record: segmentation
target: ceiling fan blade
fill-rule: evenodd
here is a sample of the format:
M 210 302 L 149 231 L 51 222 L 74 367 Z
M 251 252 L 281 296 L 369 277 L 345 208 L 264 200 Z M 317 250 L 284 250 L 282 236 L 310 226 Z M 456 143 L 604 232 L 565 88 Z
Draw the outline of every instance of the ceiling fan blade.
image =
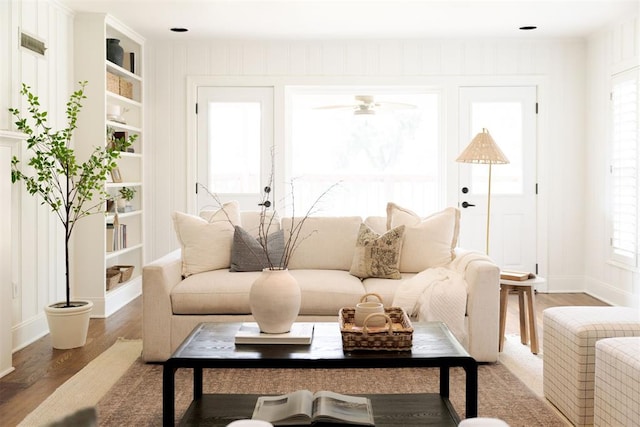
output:
M 355 114 L 373 114 L 377 110 L 413 109 L 418 108 L 412 104 L 395 102 L 375 101 L 373 95 L 355 95 L 355 103 L 350 105 L 331 105 L 315 107 L 313 108 L 317 110 L 339 109 L 346 110 L 353 110 Z
M 357 107 L 356 105 L 330 105 L 328 106 L 324 106 L 314 107 L 313 109 L 317 110 L 324 109 L 353 109 Z
M 355 98 L 356 102 L 364 104 L 374 105 L 374 96 L 368 95 L 356 95 Z

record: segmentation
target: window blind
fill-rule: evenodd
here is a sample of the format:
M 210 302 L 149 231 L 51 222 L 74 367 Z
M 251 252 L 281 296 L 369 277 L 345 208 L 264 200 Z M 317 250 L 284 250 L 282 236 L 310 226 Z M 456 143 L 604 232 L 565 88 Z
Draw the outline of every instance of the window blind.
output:
M 611 178 L 611 251 L 613 260 L 632 266 L 637 266 L 638 250 L 638 198 L 639 116 L 638 70 L 620 74 L 613 79 L 611 98 L 612 112 Z

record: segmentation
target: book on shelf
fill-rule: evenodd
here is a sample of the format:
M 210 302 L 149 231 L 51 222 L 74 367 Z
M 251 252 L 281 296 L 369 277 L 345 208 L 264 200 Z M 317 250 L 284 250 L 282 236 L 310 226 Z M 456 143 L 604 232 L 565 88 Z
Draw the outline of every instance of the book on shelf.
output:
M 109 252 L 113 252 L 114 250 L 114 243 L 115 233 L 114 224 L 110 223 L 109 222 L 106 226 L 106 251 Z
M 527 272 L 508 270 L 501 270 L 500 278 L 504 280 L 519 281 L 525 281 L 536 277 L 534 273 Z
M 257 323 L 253 322 L 246 322 L 241 325 L 235 336 L 235 344 L 310 344 L 312 340 L 313 334 L 314 324 L 307 322 L 299 322 L 293 323 L 289 332 L 277 334 L 261 332 Z
M 126 52 L 123 56 L 123 63 L 122 67 L 131 72 L 135 74 L 135 53 L 133 52 Z
M 127 228 L 126 224 L 120 224 L 116 221 L 113 223 L 106 223 L 106 251 L 111 252 L 116 251 L 127 248 Z
M 309 425 L 315 423 L 328 423 L 373 426 L 374 420 L 370 398 L 365 397 L 346 395 L 328 391 L 320 391 L 313 393 L 308 390 L 298 390 L 287 394 L 274 396 L 262 396 L 258 398 L 251 419 L 267 421 L 275 426 L 290 425 Z

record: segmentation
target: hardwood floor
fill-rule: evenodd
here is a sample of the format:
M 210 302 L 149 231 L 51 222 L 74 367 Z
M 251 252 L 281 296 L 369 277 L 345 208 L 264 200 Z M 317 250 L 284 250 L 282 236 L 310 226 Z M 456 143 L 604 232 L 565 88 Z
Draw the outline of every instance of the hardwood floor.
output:
M 586 294 L 580 293 L 552 294 L 550 293 L 535 293 L 535 304 L 536 318 L 539 346 L 540 353 L 544 347 L 543 338 L 543 312 L 546 308 L 558 306 L 606 306 L 607 304 L 597 299 Z M 509 294 L 509 300 L 507 306 L 507 317 L 505 330 L 505 334 L 520 334 L 520 327 L 518 297 L 516 293 Z
M 15 426 L 21 421 L 54 391 L 93 359 L 113 345 L 119 337 L 130 339 L 140 339 L 142 335 L 142 301 L 140 297 L 106 319 L 91 319 L 86 345 L 81 348 L 66 350 L 57 350 L 52 348 L 49 334 L 13 355 L 13 364 L 15 371 L 0 379 L 0 426 Z
M 138 298 L 107 319 L 91 319 L 87 343 L 83 348 L 67 350 L 55 350 L 51 348 L 50 337 L 46 336 L 13 355 L 13 364 L 16 370 L 10 374 L 0 379 L 0 426 L 15 426 L 50 394 L 97 356 L 114 344 L 119 337 L 130 339 L 138 339 L 142 337 L 142 298 Z M 608 305 L 585 294 L 547 294 L 537 293 L 536 298 L 536 308 L 538 331 L 541 341 L 542 335 L 542 311 L 548 307 L 570 305 Z M 506 334 L 519 334 L 519 316 L 517 295 L 513 294 L 509 296 L 506 330 Z

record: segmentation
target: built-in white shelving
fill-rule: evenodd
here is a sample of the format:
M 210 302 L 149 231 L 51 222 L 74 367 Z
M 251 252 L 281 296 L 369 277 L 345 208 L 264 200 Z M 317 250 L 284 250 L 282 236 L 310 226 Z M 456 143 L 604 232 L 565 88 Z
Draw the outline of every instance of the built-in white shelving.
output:
M 78 222 L 74 240 L 74 257 L 73 294 L 75 298 L 94 301 L 93 317 L 107 317 L 141 293 L 142 271 L 144 256 L 143 234 L 145 215 L 142 209 L 144 192 L 143 155 L 145 146 L 143 116 L 144 100 L 143 55 L 144 39 L 115 19 L 105 14 L 81 13 L 76 16 L 74 24 L 75 42 L 75 80 L 88 82 L 84 107 L 78 121 L 79 125 L 74 139 L 79 154 L 88 155 L 96 144 L 110 144 L 108 132 L 124 132 L 127 136 L 136 135 L 137 139 L 131 147 L 132 152 L 121 152 L 118 161 L 118 172 L 105 183 L 105 190 L 116 199 L 121 198 L 120 191 L 124 186 L 135 191 L 134 197 L 125 211 L 119 210 L 116 204 L 104 215 L 95 215 Z M 107 290 L 106 269 L 116 266 L 134 266 L 131 278 Z M 106 38 L 117 38 L 124 50 L 125 62 L 122 67 L 106 59 Z M 114 237 L 108 224 L 118 224 L 119 233 L 127 238 L 119 237 L 118 244 L 108 247 Z M 110 114 L 114 107 L 120 110 L 120 116 Z M 128 60 L 133 56 L 133 64 Z

